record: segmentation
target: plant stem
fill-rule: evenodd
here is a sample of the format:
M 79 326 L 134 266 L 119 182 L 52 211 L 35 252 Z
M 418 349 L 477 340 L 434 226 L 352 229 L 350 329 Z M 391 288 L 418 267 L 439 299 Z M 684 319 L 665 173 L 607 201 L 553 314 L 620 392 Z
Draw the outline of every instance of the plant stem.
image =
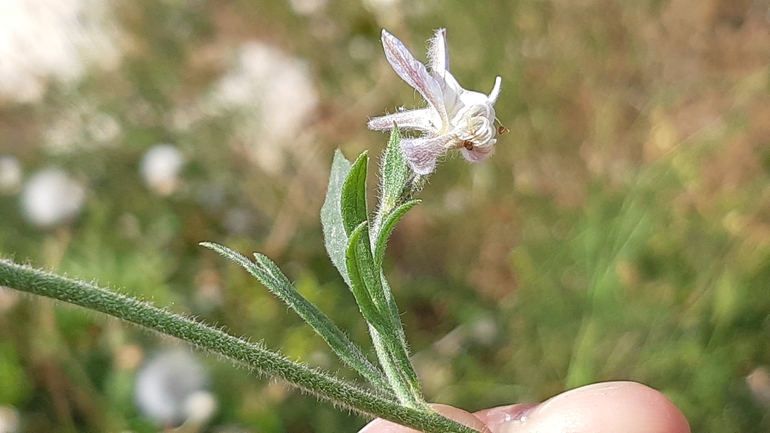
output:
M 386 399 L 372 394 L 352 384 L 303 365 L 289 360 L 279 354 L 189 318 L 175 314 L 142 301 L 93 285 L 38 270 L 6 260 L 0 260 L 0 285 L 29 293 L 59 300 L 103 313 L 182 340 L 268 375 L 278 377 L 323 399 L 328 400 L 366 416 L 379 417 L 429 433 L 471 433 L 475 430 L 452 421 L 434 412 L 405 407 Z

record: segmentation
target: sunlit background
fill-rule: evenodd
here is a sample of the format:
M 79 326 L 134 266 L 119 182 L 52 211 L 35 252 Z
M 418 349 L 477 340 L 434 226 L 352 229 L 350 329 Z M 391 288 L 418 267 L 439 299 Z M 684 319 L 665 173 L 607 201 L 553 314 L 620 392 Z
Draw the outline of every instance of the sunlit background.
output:
M 499 138 L 496 155 L 474 166 L 455 156 L 447 157 L 420 196 L 425 202 L 408 214 L 390 242 L 386 268 L 398 300 L 427 398 L 475 410 L 496 405 L 541 400 L 567 389 L 600 380 L 637 380 L 660 390 L 679 405 L 697 432 L 768 432 L 770 423 L 770 0 L 518 0 L 512 1 L 344 0 L 1 0 L 0 5 L 0 255 L 104 285 L 198 317 L 298 359 L 354 379 L 313 332 L 245 272 L 196 245 L 208 239 L 247 253 L 260 250 L 281 265 L 300 290 L 367 348 L 366 330 L 351 296 L 326 257 L 318 218 L 333 150 L 340 147 L 350 159 L 365 149 L 378 156 L 387 135 L 366 130 L 366 118 L 421 104 L 417 94 L 391 71 L 382 54 L 378 36 L 383 27 L 400 37 L 421 60 L 433 28 L 447 27 L 452 70 L 464 87 L 488 93 L 497 74 L 504 78 L 496 115 L 511 132 Z M 0 289 L 0 432 L 150 432 L 178 427 L 187 432 L 355 432 L 365 421 L 224 361 L 101 315 Z

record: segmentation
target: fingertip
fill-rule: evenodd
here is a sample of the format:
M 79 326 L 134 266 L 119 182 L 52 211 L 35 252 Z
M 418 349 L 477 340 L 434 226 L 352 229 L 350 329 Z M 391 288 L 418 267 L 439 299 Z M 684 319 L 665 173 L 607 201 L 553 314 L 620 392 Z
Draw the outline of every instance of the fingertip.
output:
M 612 433 L 620 431 L 627 433 L 690 433 L 689 424 L 679 409 L 661 393 L 653 389 L 635 382 L 608 382 L 583 387 L 563 393 L 537 406 L 529 407 L 522 413 L 522 405 L 507 406 L 476 414 L 480 419 L 486 421 L 494 433 L 520 433 L 548 431 L 568 431 L 578 433 Z M 517 414 L 508 419 L 504 416 L 505 412 Z
M 517 404 L 497 407 L 476 412 L 473 414 L 493 430 L 498 427 L 506 423 L 519 420 L 527 416 L 528 413 L 538 406 L 538 404 L 533 403 L 531 404 Z

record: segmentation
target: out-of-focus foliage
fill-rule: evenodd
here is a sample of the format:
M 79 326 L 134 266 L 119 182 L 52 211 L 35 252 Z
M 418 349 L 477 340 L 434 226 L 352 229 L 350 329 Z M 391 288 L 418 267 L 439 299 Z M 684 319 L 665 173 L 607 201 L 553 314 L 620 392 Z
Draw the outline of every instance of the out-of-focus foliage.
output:
M 14 41 L 0 68 L 0 250 L 3 255 L 113 287 L 199 317 L 310 363 L 348 375 L 314 334 L 243 271 L 196 245 L 211 240 L 248 253 L 259 250 L 281 265 L 302 292 L 362 344 L 367 344 L 364 326 L 352 298 L 325 254 L 318 216 L 334 147 L 351 157 L 368 148 L 376 156 L 388 137 L 365 129 L 366 118 L 420 101 L 385 63 L 377 37 L 385 26 L 418 54 L 436 27 L 447 27 L 453 73 L 465 88 L 488 92 L 495 75 L 503 76 L 503 93 L 496 106 L 499 119 L 511 132 L 499 138 L 496 155 L 475 166 L 455 157 L 444 161 L 421 195 L 425 202 L 410 212 L 392 237 L 385 262 L 428 399 L 475 409 L 514 402 L 540 400 L 566 389 L 599 380 L 638 380 L 662 391 L 683 409 L 695 432 L 770 431 L 770 289 L 770 3 L 744 0 L 601 1 L 526 0 L 485 2 L 424 0 L 156 1 L 10 0 L 2 32 Z M 173 343 L 94 314 L 0 290 L 0 409 L 12 408 L 26 432 L 158 430 L 134 405 L 134 380 L 144 361 Z M 203 357 L 219 408 L 207 427 L 210 431 L 321 432 L 355 431 L 364 421 L 211 357 Z M 39 227 L 24 209 L 27 182 L 41 169 L 59 168 L 86 191 L 81 209 Z M 145 154 L 156 145 L 172 145 L 182 158 L 145 162 Z M 65 190 L 52 195 L 70 201 Z M 150 169 L 165 171 L 147 178 Z

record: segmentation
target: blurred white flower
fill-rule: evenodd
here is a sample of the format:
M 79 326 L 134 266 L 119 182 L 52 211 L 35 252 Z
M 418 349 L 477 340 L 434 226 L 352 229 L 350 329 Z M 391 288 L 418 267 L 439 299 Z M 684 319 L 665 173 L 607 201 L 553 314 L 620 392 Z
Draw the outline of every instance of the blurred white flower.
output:
M 46 89 L 48 77 L 67 83 L 76 82 L 84 75 L 88 66 L 94 65 L 104 69 L 114 68 L 119 62 L 121 56 L 117 44 L 118 31 L 110 18 L 109 2 L 94 0 L 3 0 L 0 15 L 0 91 L 0 95 L 19 102 L 35 102 L 41 98 Z
M 215 396 L 211 393 L 207 391 L 196 391 L 185 399 L 184 409 L 186 416 L 185 424 L 202 424 L 208 421 L 216 412 L 218 407 L 218 403 Z
M 387 60 L 396 72 L 405 82 L 418 91 L 428 104 L 428 108 L 403 111 L 371 119 L 367 126 L 373 130 L 391 130 L 396 124 L 400 129 L 418 131 L 424 135 L 417 138 L 402 138 L 401 146 L 407 160 L 414 171 L 420 175 L 427 175 L 434 171 L 437 159 L 449 150 L 460 150 L 467 160 L 476 162 L 490 155 L 496 142 L 495 113 L 494 106 L 501 89 L 501 78 L 497 77 L 492 91 L 487 95 L 462 88 L 449 71 L 449 60 L 445 29 L 438 29 L 430 42 L 430 71 L 421 63 L 415 59 L 401 41 L 386 31 L 382 31 L 382 42 Z
M 228 112 L 240 117 L 236 129 L 237 139 L 245 143 L 255 161 L 261 169 L 274 174 L 281 171 L 286 151 L 294 152 L 299 151 L 296 137 L 307 129 L 308 120 L 318 103 L 318 97 L 311 74 L 303 61 L 289 56 L 279 49 L 258 41 L 249 41 L 239 47 L 236 66 L 215 84 L 211 92 L 203 103 L 203 109 L 213 114 Z
M 21 199 L 23 211 L 30 222 L 42 228 L 51 227 L 74 219 L 80 212 L 85 200 L 86 192 L 82 184 L 68 175 L 65 171 L 57 168 L 46 168 L 35 173 L 24 186 Z
M 140 166 L 140 170 L 143 180 L 150 189 L 157 194 L 163 196 L 169 195 L 175 191 L 179 185 L 179 173 L 184 164 L 184 159 L 180 151 L 174 146 L 167 144 L 160 144 L 149 149 L 143 156 Z
M 206 371 L 200 363 L 187 351 L 180 349 L 159 354 L 147 362 L 138 373 L 135 386 L 135 400 L 138 407 L 145 416 L 162 426 L 169 426 L 178 425 L 189 420 L 196 423 L 204 422 L 213 416 L 217 406 L 215 398 L 205 390 L 208 379 Z
M 21 431 L 21 422 L 19 412 L 15 408 L 8 406 L 0 406 L 0 433 L 15 433 Z
M 0 194 L 12 194 L 18 191 L 21 185 L 22 177 L 22 168 L 17 158 L 7 155 L 0 157 Z

